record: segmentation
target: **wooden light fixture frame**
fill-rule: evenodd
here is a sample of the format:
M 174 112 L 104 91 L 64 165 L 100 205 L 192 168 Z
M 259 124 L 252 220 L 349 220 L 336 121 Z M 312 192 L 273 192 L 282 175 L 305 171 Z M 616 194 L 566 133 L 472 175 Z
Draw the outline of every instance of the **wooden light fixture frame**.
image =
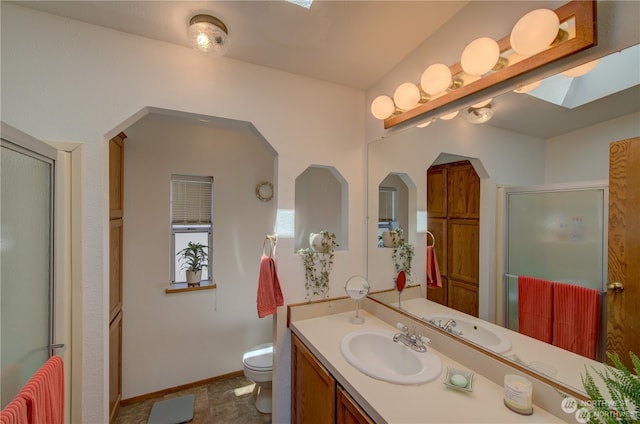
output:
M 555 61 L 594 46 L 597 42 L 596 23 L 596 0 L 574 0 L 554 10 L 562 23 L 575 18 L 575 37 L 559 43 L 539 53 L 508 66 L 434 99 L 421 104 L 413 108 L 391 116 L 384 120 L 384 128 L 388 129 L 401 124 L 409 120 L 435 110 L 450 103 L 461 99 Z M 501 54 L 511 49 L 510 34 L 498 41 Z M 454 78 L 463 72 L 460 62 L 449 67 Z

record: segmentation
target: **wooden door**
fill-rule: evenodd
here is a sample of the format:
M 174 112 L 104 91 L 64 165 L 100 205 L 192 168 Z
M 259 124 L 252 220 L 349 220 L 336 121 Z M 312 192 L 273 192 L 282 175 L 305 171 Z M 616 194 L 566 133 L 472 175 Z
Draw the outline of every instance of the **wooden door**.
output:
M 335 401 L 336 387 L 335 380 L 298 338 L 292 334 L 292 367 L 291 398 L 292 410 L 291 423 L 298 424 L 314 423 L 319 424 L 331 424 L 335 422 Z
M 372 424 L 374 423 L 355 401 L 351 397 L 342 387 L 338 386 L 337 388 L 336 403 L 336 424 Z
M 427 299 L 478 317 L 479 267 L 479 225 L 480 203 L 480 179 L 469 160 L 433 166 L 427 170 L 427 228 L 433 235 L 437 260 L 442 278 L 443 288 L 427 286 Z M 431 238 L 427 236 L 427 242 L 432 243 Z
M 123 233 L 123 195 L 124 181 L 123 177 L 124 161 L 124 140 L 127 136 L 121 133 L 109 141 L 109 199 L 110 221 L 109 252 L 109 352 L 109 404 L 110 422 L 115 422 L 120 404 L 122 388 L 122 359 L 122 319 L 123 287 L 122 283 Z
M 638 313 L 640 302 L 640 137 L 611 143 L 610 147 L 609 170 L 609 213 L 608 236 L 608 284 L 620 283 L 624 289 L 619 292 L 609 288 L 607 295 L 607 352 L 616 352 L 628 368 L 633 369 L 628 351 L 640 356 L 640 319 Z

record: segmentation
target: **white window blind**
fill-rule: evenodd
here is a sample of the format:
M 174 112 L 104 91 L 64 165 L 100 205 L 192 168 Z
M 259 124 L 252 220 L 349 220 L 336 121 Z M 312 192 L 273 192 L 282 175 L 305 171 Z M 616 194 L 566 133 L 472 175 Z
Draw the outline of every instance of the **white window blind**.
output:
M 212 195 L 213 177 L 188 176 L 184 175 L 172 175 L 171 180 L 171 219 L 172 225 L 196 225 L 211 224 L 212 208 Z

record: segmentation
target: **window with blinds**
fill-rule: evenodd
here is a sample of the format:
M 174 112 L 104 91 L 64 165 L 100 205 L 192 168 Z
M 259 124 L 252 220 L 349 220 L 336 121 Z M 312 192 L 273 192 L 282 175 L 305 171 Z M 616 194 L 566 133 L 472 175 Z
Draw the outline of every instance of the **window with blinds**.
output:
M 213 206 L 213 177 L 182 175 L 171 175 L 171 214 L 172 250 L 174 259 L 171 272 L 172 278 L 172 283 L 186 282 L 186 276 L 177 253 L 187 246 L 188 242 L 199 243 L 209 247 L 208 251 L 212 252 Z M 211 280 L 212 270 L 212 255 L 209 255 L 207 267 L 202 270 L 202 281 Z

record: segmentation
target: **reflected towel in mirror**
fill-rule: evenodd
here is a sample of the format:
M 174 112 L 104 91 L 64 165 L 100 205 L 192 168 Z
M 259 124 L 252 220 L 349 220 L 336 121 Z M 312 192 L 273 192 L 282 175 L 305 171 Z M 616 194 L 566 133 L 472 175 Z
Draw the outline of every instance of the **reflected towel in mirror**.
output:
M 600 321 L 599 304 L 599 290 L 570 284 L 554 283 L 553 288 L 554 311 L 553 336 L 553 345 L 592 359 L 596 359 L 598 333 Z
M 518 331 L 523 334 L 537 339 L 551 344 L 553 337 L 553 282 L 548 280 L 527 276 L 518 276 Z
M 442 287 L 442 281 L 436 256 L 435 252 L 434 245 L 426 247 L 427 265 L 427 284 L 431 286 L 438 287 Z

